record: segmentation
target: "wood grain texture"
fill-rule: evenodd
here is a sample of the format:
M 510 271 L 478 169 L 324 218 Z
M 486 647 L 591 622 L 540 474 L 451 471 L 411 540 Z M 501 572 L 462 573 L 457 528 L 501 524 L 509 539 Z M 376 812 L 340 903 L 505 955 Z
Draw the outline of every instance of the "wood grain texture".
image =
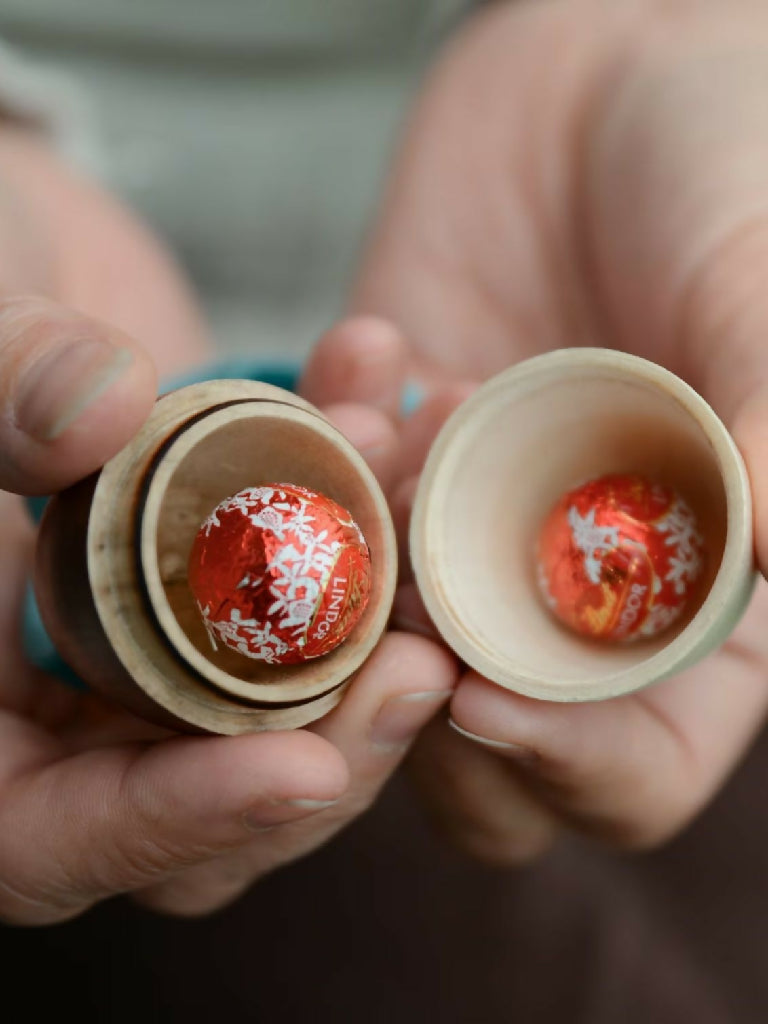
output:
M 182 730 L 227 733 L 302 726 L 326 713 L 338 703 L 348 682 L 368 657 L 386 627 L 397 577 L 394 534 L 385 499 L 368 467 L 351 445 L 307 402 L 272 386 L 246 381 L 214 381 L 187 387 L 162 398 L 136 438 L 97 475 L 56 497 L 42 523 L 36 563 L 36 591 L 43 619 L 62 656 L 89 684 L 147 718 Z M 244 487 L 278 479 L 319 489 L 350 509 L 371 546 L 374 587 L 364 618 L 347 641 L 327 657 L 295 666 L 263 666 L 230 652 L 212 650 L 186 584 L 186 562 L 198 525 L 219 501 Z
M 415 501 L 410 538 L 415 575 L 427 608 L 444 639 L 468 665 L 504 687 L 536 698 L 566 701 L 603 699 L 627 693 L 678 672 L 723 642 L 746 607 L 754 584 L 751 495 L 743 460 L 719 418 L 699 395 L 668 371 L 637 357 L 603 349 L 566 349 L 528 360 L 490 380 L 453 414 L 436 440 L 426 464 Z M 681 621 L 658 638 L 630 644 L 607 644 L 574 635 L 548 614 L 535 581 L 535 545 L 540 524 L 559 496 L 589 479 L 616 472 L 637 473 L 675 488 L 693 508 L 705 537 L 709 560 L 697 595 Z

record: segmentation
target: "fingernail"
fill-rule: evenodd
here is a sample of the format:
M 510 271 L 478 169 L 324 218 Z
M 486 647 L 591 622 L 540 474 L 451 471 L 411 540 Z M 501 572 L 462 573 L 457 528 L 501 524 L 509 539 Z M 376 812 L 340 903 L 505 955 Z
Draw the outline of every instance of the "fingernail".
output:
M 304 798 L 294 798 L 282 800 L 274 800 L 259 804 L 246 811 L 243 817 L 243 822 L 250 831 L 261 832 L 269 831 L 276 826 L 300 820 L 336 804 L 338 800 L 323 800 Z
M 404 749 L 429 719 L 437 708 L 452 696 L 452 690 L 407 693 L 390 697 L 384 702 L 372 724 L 369 736 L 372 747 L 386 754 Z M 414 712 L 414 706 L 423 706 L 423 713 Z
M 339 801 L 335 800 L 322 800 L 297 798 L 280 802 L 288 806 L 311 811 L 320 810 L 332 806 Z
M 29 367 L 19 383 L 15 421 L 20 430 L 38 441 L 47 442 L 57 438 L 124 373 L 133 361 L 133 354 L 129 348 L 119 348 L 101 341 L 83 339 L 59 345 Z
M 534 751 L 524 745 L 497 740 L 484 737 L 469 731 L 459 726 L 453 719 L 449 718 L 448 723 L 453 729 L 464 737 L 487 748 L 502 750 L 514 755 L 521 760 L 533 761 L 538 759 Z

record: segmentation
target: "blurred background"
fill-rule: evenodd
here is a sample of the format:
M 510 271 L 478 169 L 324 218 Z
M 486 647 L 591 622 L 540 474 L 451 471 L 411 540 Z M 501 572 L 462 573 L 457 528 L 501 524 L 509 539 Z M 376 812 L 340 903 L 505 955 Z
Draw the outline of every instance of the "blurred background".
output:
M 626 859 L 570 838 L 535 866 L 511 872 L 469 862 L 432 835 L 401 778 L 394 779 L 378 806 L 322 851 L 260 882 L 244 900 L 209 919 L 189 922 L 154 917 L 125 900 L 114 900 L 63 926 L 34 930 L 0 927 L 1 1022 L 44 1021 L 69 1013 L 78 1024 L 193 1024 L 234 1020 L 294 1024 L 508 1024 L 715 1024 L 763 1022 L 768 999 L 764 949 L 768 823 L 755 812 L 768 770 L 768 747 L 762 742 L 695 826 L 661 851 Z M 194 280 L 222 352 L 299 359 L 337 316 L 407 108 L 433 52 L 468 13 L 466 0 L 0 0 L 0 98 L 45 122 L 67 156 L 102 179 L 138 210 L 170 244 Z
M 171 243 L 202 295 L 219 343 L 227 352 L 253 352 L 255 346 L 273 355 L 305 355 L 320 331 L 338 316 L 366 224 L 371 217 L 402 118 L 431 52 L 471 5 L 465 0 L 0 0 L 0 37 L 31 62 L 24 77 L 37 104 L 71 158 L 106 180 Z

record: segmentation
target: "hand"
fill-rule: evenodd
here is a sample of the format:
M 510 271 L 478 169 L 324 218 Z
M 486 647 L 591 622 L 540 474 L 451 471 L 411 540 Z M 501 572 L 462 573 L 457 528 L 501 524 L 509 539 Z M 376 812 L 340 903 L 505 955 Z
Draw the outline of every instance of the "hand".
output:
M 313 400 L 362 400 L 393 411 L 406 374 L 427 386 L 432 396 L 417 414 L 401 424 L 401 478 L 391 491 L 395 515 L 404 522 L 415 475 L 441 421 L 472 384 L 527 356 L 558 347 L 590 344 L 625 349 L 667 366 L 702 392 L 729 426 L 747 462 L 754 489 L 757 557 L 763 575 L 768 569 L 768 311 L 764 280 L 768 267 L 768 13 L 761 2 L 565 0 L 493 6 L 474 20 L 438 64 L 415 111 L 354 296 L 353 309 L 385 320 L 358 319 L 322 344 L 307 372 L 306 392 Z M 436 721 L 425 731 L 411 758 L 412 770 L 436 819 L 461 846 L 493 862 L 513 863 L 533 857 L 565 826 L 631 848 L 661 842 L 687 823 L 721 785 L 761 726 L 768 701 L 768 587 L 761 582 L 747 617 L 721 650 L 686 674 L 631 696 L 589 705 L 554 704 L 518 697 L 467 671 L 449 709 L 456 729 Z M 400 622 L 423 630 L 414 590 L 406 580 L 400 598 Z M 347 367 L 345 388 L 323 368 L 343 360 Z
M 204 357 L 205 331 L 187 289 L 166 254 L 113 200 L 61 167 L 45 147 L 20 133 L 0 131 L 0 386 L 4 413 L 0 426 L 0 532 L 0 637 L 4 654 L 0 669 L 0 919 L 29 925 L 65 920 L 105 897 L 128 890 L 149 906 L 180 914 L 204 913 L 229 901 L 263 873 L 312 849 L 365 809 L 404 754 L 411 738 L 449 695 L 455 679 L 454 662 L 433 643 L 407 635 L 390 635 L 360 673 L 339 708 L 312 729 L 286 733 L 200 738 L 171 736 L 91 696 L 73 692 L 28 665 L 19 646 L 18 617 L 35 537 L 17 496 L 6 492 L 49 493 L 95 470 L 132 437 L 150 410 L 155 396 L 155 362 L 165 374 Z M 385 416 L 339 407 L 329 411 L 381 472 L 394 453 L 395 435 Z

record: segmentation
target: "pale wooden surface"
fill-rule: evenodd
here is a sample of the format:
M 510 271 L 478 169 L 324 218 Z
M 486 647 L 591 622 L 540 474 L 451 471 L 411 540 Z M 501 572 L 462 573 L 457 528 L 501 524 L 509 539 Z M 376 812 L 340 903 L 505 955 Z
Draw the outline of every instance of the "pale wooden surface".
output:
M 340 699 L 345 685 L 372 650 L 387 623 L 396 577 L 396 551 L 393 530 L 383 495 L 359 454 L 307 403 L 277 388 L 247 381 L 214 381 L 189 387 L 162 398 L 140 433 L 97 477 L 59 496 L 42 525 L 36 572 L 36 590 L 45 623 L 63 656 L 86 681 L 144 716 L 178 728 L 225 733 L 301 726 L 328 712 Z M 248 685 L 249 661 L 238 679 L 211 661 L 201 673 L 190 662 L 182 640 L 187 638 L 165 597 L 163 574 L 172 589 L 180 580 L 179 551 L 168 550 L 168 534 L 176 531 L 186 546 L 193 534 L 188 492 L 194 481 L 214 505 L 224 496 L 215 480 L 223 474 L 225 491 L 233 479 L 218 446 L 228 416 L 216 410 L 228 401 L 248 404 L 232 406 L 229 418 L 238 425 L 244 460 L 235 472 L 250 473 L 247 454 L 255 455 L 263 446 L 245 441 L 246 433 L 278 424 L 271 441 L 282 446 L 293 419 L 305 445 L 283 448 L 275 457 L 288 474 L 294 469 L 302 478 L 292 482 L 314 484 L 338 499 L 345 498 L 371 542 L 375 583 L 370 604 L 358 629 L 330 658 L 282 669 L 272 692 L 266 682 Z M 167 442 L 181 429 L 201 445 L 201 457 L 195 457 L 195 445 L 181 445 L 179 459 L 163 469 L 164 458 L 176 448 Z M 152 567 L 153 552 L 159 554 L 153 581 L 153 601 L 148 600 L 146 570 Z M 152 513 L 144 518 L 141 560 L 138 548 L 144 508 Z M 210 433 L 201 425 L 210 414 L 215 422 Z M 161 617 L 171 636 L 158 624 Z
M 183 431 L 165 453 L 148 486 L 141 521 L 142 568 L 152 605 L 163 631 L 186 662 L 219 689 L 245 700 L 272 703 L 310 699 L 334 688 L 359 667 L 376 644 L 389 614 L 392 575 L 381 568 L 393 564 L 389 541 L 389 512 L 374 479 L 363 459 L 327 421 L 296 406 L 270 402 L 250 402 L 216 411 Z M 369 605 L 349 640 L 322 658 L 299 665 L 267 665 L 221 646 L 214 651 L 186 581 L 188 556 L 200 524 L 221 501 L 251 485 L 288 481 L 324 493 L 349 511 L 364 533 L 375 569 Z M 205 472 L 207 466 L 216 466 L 216 473 Z
M 723 641 L 747 605 L 754 581 L 750 490 L 743 461 L 723 425 L 702 398 L 667 370 L 626 354 L 600 349 L 567 349 L 529 360 L 485 383 L 448 421 L 430 452 L 416 498 L 410 538 L 415 573 L 425 604 L 443 637 L 465 662 L 502 686 L 533 697 L 567 701 L 600 699 L 630 692 L 683 669 Z M 557 623 L 544 606 L 535 582 L 534 553 L 537 530 L 555 499 L 577 484 L 609 472 L 636 472 L 676 488 L 695 510 L 710 556 L 698 597 L 681 622 L 657 639 L 626 645 L 600 643 L 578 637 Z

